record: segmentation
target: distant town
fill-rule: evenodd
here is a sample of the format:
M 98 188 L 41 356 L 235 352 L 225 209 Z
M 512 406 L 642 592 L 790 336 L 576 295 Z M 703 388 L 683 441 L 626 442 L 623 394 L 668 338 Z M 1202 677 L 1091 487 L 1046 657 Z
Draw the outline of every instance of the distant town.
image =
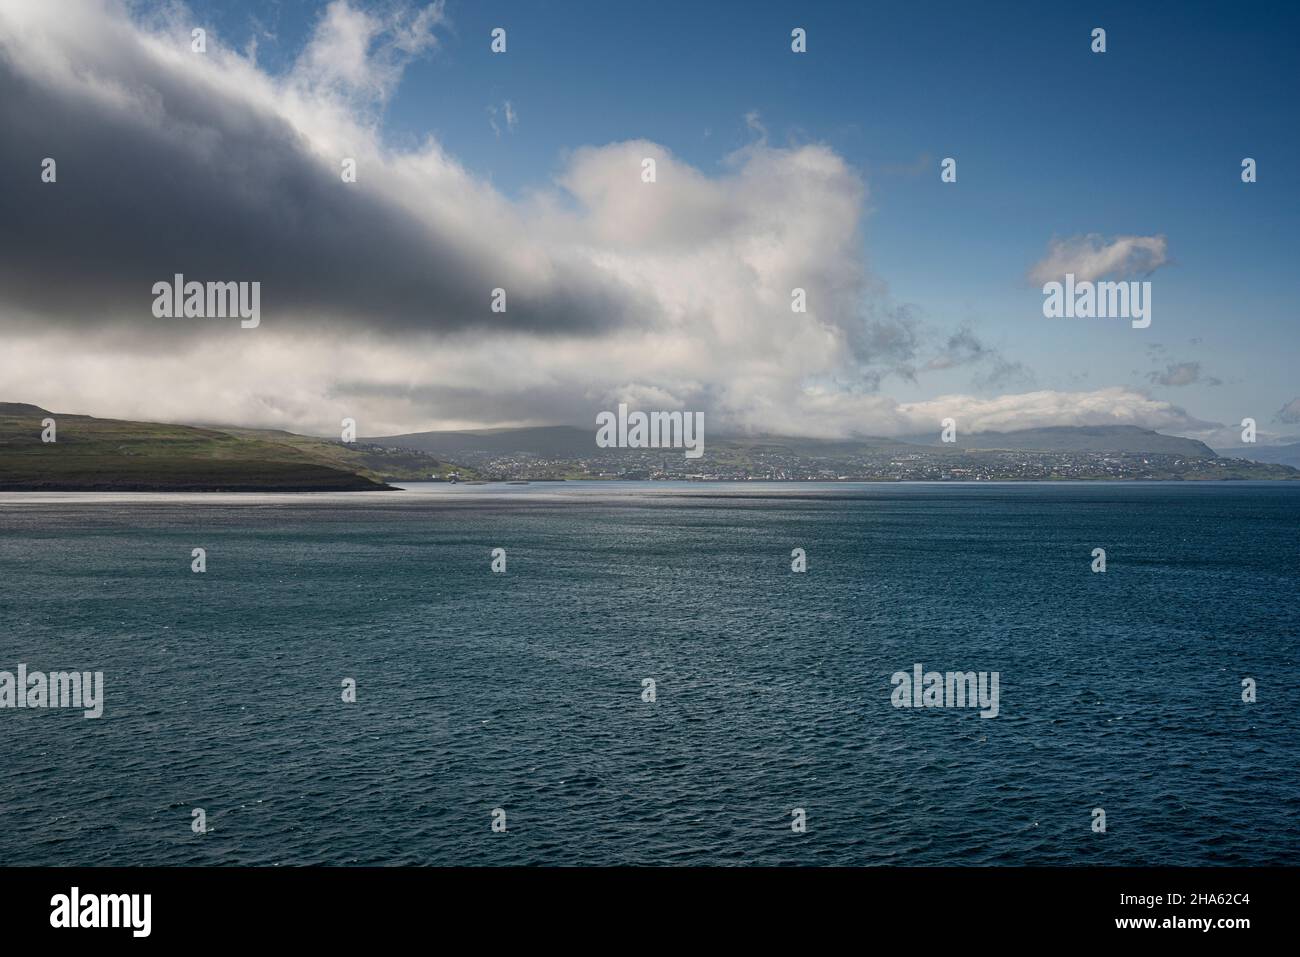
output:
M 865 450 L 855 454 L 820 457 L 777 447 L 744 448 L 724 447 L 688 461 L 680 453 L 655 450 L 596 450 L 588 457 L 559 457 L 527 452 L 456 450 L 456 464 L 470 467 L 478 480 L 495 481 L 623 480 L 658 481 L 965 481 L 1299 479 L 1300 473 L 1289 467 L 1221 457 L 1190 457 L 1182 454 L 1126 452 L 928 449 L 907 452 Z M 428 478 L 455 481 L 471 477 L 453 468 L 446 468 Z M 409 453 L 409 449 L 375 447 L 389 454 Z

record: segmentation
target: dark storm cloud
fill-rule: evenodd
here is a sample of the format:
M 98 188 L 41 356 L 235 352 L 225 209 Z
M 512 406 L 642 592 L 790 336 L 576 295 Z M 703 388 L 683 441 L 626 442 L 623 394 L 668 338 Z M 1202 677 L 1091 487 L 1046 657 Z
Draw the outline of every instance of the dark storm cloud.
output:
M 264 324 L 321 318 L 383 332 L 458 330 L 508 319 L 489 310 L 493 288 L 506 289 L 512 330 L 586 332 L 645 318 L 644 303 L 598 271 L 551 260 L 541 278 L 492 253 L 493 236 L 470 239 L 435 221 L 411 214 L 389 195 L 365 183 L 381 171 L 361 166 L 358 183 L 343 183 L 338 166 L 308 153 L 308 143 L 283 117 L 233 96 L 189 71 L 119 54 L 111 63 L 113 84 L 125 93 L 112 106 L 65 84 L 42 84 L 20 69 L 12 47 L 0 47 L 0 252 L 0 304 L 41 317 L 41 322 L 86 325 L 125 321 L 154 329 L 152 285 L 180 273 L 189 281 L 261 281 Z M 43 157 L 57 161 L 57 183 L 43 183 L 40 176 Z

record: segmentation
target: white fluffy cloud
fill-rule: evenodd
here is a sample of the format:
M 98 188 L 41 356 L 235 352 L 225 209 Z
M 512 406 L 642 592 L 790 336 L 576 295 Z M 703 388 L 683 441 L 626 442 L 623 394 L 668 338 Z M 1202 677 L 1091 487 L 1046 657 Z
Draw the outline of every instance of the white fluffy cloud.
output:
M 1123 278 L 1148 274 L 1167 263 L 1167 240 L 1163 235 L 1145 236 L 1117 236 L 1108 241 L 1095 233 L 1063 239 L 1053 239 L 1044 258 L 1031 268 L 1028 279 L 1038 284 L 1062 280 L 1068 274 L 1074 274 L 1076 281 L 1094 281 L 1106 278 Z

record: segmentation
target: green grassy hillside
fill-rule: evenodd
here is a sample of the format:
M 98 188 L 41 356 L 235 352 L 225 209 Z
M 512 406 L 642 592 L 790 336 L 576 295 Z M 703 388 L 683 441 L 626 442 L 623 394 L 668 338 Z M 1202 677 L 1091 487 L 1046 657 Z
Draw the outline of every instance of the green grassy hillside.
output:
M 387 489 L 384 478 L 427 478 L 453 469 L 427 456 L 386 456 L 323 440 L 284 432 L 209 428 L 107 419 L 50 412 L 32 405 L 0 402 L 0 490 L 127 491 L 338 491 Z M 42 419 L 55 419 L 57 431 L 55 443 L 42 443 Z

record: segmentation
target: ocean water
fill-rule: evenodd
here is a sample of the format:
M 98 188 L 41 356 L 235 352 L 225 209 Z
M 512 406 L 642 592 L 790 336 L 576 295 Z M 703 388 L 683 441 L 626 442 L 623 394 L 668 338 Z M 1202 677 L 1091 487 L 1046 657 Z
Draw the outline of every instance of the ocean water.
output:
M 523 486 L 414 486 L 396 493 L 289 495 L 0 494 L 0 669 L 104 671 L 104 718 L 86 721 L 78 710 L 0 710 L 0 863 L 53 865 L 368 864 L 1228 865 L 1300 863 L 1300 553 L 1300 486 L 1277 484 L 843 485 L 573 483 Z M 998 671 L 1001 713 L 989 720 L 970 708 L 895 709 L 890 675 L 920 662 L 927 670 Z M 193 547 L 207 549 L 207 573 L 190 572 Z M 506 573 L 491 573 L 491 548 L 507 549 Z M 191 832 L 191 809 L 205 808 L 208 834 Z M 1107 549 L 1107 573 L 1089 570 L 1094 547 Z M 807 550 L 807 573 L 791 573 L 793 547 Z M 1256 679 L 1258 701 L 1242 703 L 1241 680 Z M 342 679 L 357 680 L 357 703 L 341 701 Z M 791 830 L 792 808 L 806 810 L 807 833 Z M 493 808 L 506 811 L 506 832 L 492 832 Z M 1106 810 L 1106 834 L 1091 830 L 1096 807 Z M 642 701 L 642 679 L 656 680 L 656 701 Z

